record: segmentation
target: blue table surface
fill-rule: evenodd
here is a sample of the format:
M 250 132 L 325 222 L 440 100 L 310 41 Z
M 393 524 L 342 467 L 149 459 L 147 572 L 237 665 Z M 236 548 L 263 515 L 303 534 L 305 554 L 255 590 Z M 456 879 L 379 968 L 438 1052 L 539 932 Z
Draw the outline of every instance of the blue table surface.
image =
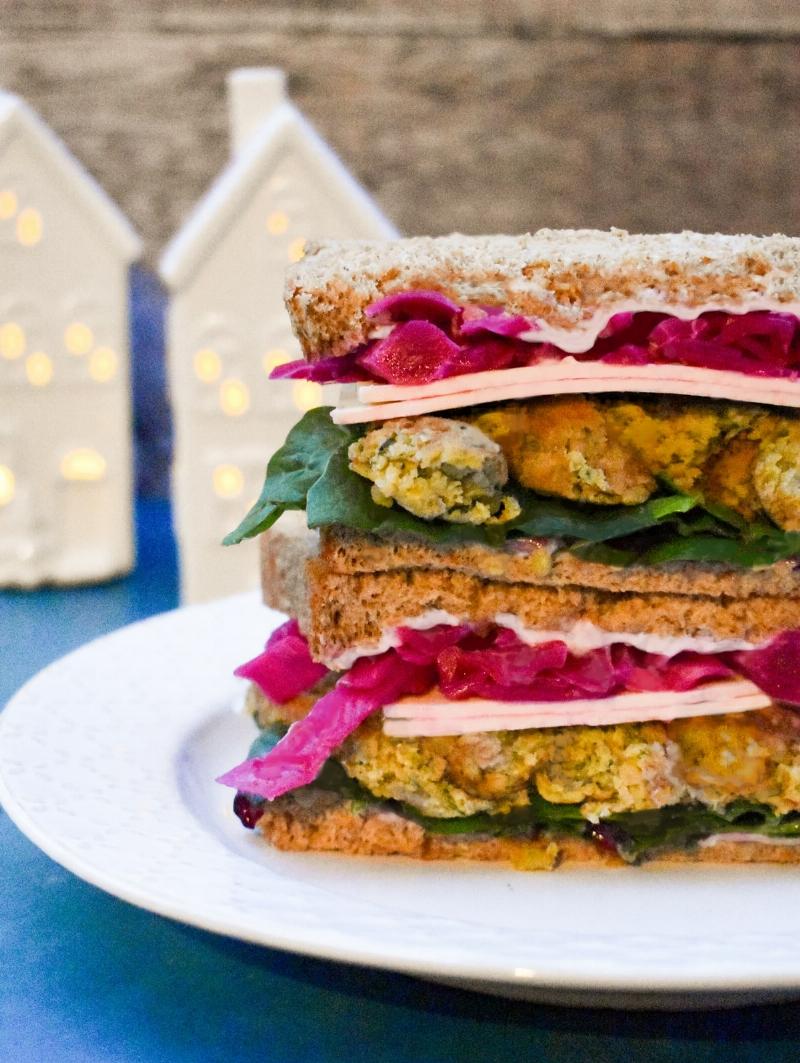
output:
M 0 813 L 0 1055 L 1 1063 L 158 1063 L 162 1061 L 292 1063 L 335 1060 L 416 1061 L 611 1061 L 799 1060 L 800 1056 L 800 1003 L 693 1013 L 621 1012 L 536 1006 L 435 986 L 412 978 L 294 956 L 195 930 L 125 904 L 74 877 L 44 856 Z M 0 705 L 35 671 L 90 638 L 177 604 L 176 565 L 167 503 L 147 500 L 138 507 L 139 563 L 131 577 L 101 587 L 4 593 L 0 597 Z

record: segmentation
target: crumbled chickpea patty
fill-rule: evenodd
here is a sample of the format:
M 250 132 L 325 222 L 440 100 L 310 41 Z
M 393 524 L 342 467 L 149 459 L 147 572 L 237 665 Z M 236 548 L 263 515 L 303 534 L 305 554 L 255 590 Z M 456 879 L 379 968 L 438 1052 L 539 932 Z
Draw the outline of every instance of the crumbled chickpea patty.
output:
M 463 412 L 463 421 L 445 417 L 406 418 L 387 422 L 350 445 L 350 468 L 373 482 L 373 500 L 386 506 L 395 503 L 420 517 L 478 524 L 505 522 L 521 511 L 511 486 L 508 496 L 501 493 L 510 473 L 515 482 L 540 494 L 595 504 L 632 505 L 643 502 L 664 486 L 701 496 L 738 512 L 750 521 L 766 516 L 787 531 L 800 531 L 800 420 L 794 413 L 769 411 L 755 405 L 664 397 L 638 399 L 599 397 L 563 396 L 505 403 Z
M 428 520 L 439 518 L 455 523 L 494 524 L 511 520 L 519 514 L 521 508 L 513 497 L 503 495 L 501 489 L 508 479 L 508 467 L 500 447 L 471 425 L 452 419 L 437 417 L 391 420 L 352 443 L 348 452 L 350 469 L 373 482 L 372 497 L 380 505 L 391 506 L 394 502 L 415 515 Z
M 681 802 L 697 801 L 718 808 L 739 797 L 766 804 L 781 814 L 800 809 L 800 722 L 792 709 L 774 708 L 725 716 L 685 718 L 668 723 L 645 723 L 595 727 L 584 726 L 510 732 L 494 732 L 443 738 L 400 739 L 384 735 L 380 714 L 368 719 L 344 744 L 337 755 L 347 772 L 378 797 L 408 802 L 424 814 L 439 817 L 465 816 L 479 812 L 502 813 L 528 803 L 528 789 L 533 784 L 542 796 L 553 803 L 579 804 L 589 820 L 615 813 L 658 808 Z
M 800 531 L 800 425 L 796 422 L 785 422 L 777 425 L 761 444 L 753 468 L 753 482 L 760 501 L 765 511 L 780 527 L 793 532 Z
M 522 485 L 541 493 L 598 504 L 633 504 L 645 501 L 656 488 L 656 482 L 639 457 L 628 448 L 622 447 L 608 430 L 603 414 L 596 404 L 582 397 L 566 397 L 522 403 L 512 403 L 478 414 L 474 423 L 483 432 L 501 446 L 514 476 Z

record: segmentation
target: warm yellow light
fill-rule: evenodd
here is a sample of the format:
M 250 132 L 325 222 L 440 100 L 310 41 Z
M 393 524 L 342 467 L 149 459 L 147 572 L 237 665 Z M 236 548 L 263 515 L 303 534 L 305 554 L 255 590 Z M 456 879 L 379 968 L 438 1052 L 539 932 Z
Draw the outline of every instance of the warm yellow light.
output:
M 0 192 L 0 220 L 7 220 L 11 218 L 17 213 L 18 203 L 17 197 L 14 191 L 10 189 L 2 189 Z
M 47 385 L 51 380 L 53 376 L 53 363 L 50 357 L 43 352 L 34 352 L 26 358 L 25 365 L 25 369 L 28 380 L 32 386 L 42 387 Z
M 322 387 L 316 382 L 305 380 L 299 380 L 294 383 L 292 390 L 292 396 L 294 404 L 299 410 L 306 411 L 320 406 L 322 402 Z
M 90 327 L 82 322 L 75 321 L 69 324 L 65 330 L 64 335 L 64 343 L 68 353 L 78 356 L 86 355 L 91 349 L 94 343 L 94 336 Z
M 273 235 L 280 235 L 286 232 L 289 226 L 289 217 L 284 211 L 273 211 L 268 215 L 267 222 L 267 228 L 269 233 Z
M 241 416 L 249 409 L 250 403 L 249 391 L 242 381 L 235 379 L 227 379 L 220 385 L 220 404 L 224 413 L 229 416 Z
M 0 354 L 4 359 L 13 360 L 21 357 L 25 350 L 26 342 L 25 332 L 17 322 L 6 322 L 0 326 Z
M 194 356 L 194 369 L 196 377 L 202 382 L 207 383 L 215 382 L 219 378 L 222 369 L 221 360 L 216 351 L 210 348 L 204 348 L 197 350 Z
M 306 238 L 300 237 L 291 241 L 288 246 L 288 257 L 290 262 L 298 262 L 304 257 L 306 244 Z
M 274 348 L 267 351 L 264 356 L 263 363 L 265 372 L 269 374 L 276 368 L 291 361 L 291 356 L 284 348 Z
M 4 506 L 13 500 L 15 493 L 15 476 L 12 470 L 8 466 L 0 465 L 0 506 Z
M 38 244 L 42 238 L 43 232 L 43 220 L 39 211 L 33 208 L 26 208 L 18 214 L 16 225 L 17 240 L 21 245 L 29 247 Z
M 77 448 L 67 453 L 62 459 L 60 465 L 61 476 L 66 480 L 90 482 L 100 480 L 105 476 L 107 465 L 106 461 L 100 453 L 90 448 Z
M 239 467 L 229 464 L 224 464 L 216 467 L 213 471 L 213 488 L 216 495 L 224 499 L 232 499 L 238 497 L 242 492 L 244 485 L 244 476 L 242 471 Z
M 96 382 L 109 382 L 116 374 L 118 360 L 115 351 L 109 347 L 102 346 L 95 349 L 92 353 L 89 360 L 89 374 Z

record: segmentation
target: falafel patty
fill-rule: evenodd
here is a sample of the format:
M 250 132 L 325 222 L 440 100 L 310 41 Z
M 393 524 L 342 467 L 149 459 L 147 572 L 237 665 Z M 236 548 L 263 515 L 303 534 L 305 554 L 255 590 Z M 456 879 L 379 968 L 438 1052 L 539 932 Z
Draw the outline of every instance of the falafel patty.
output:
M 693 494 L 736 511 L 749 521 L 767 517 L 785 531 L 800 531 L 800 418 L 790 411 L 779 413 L 749 404 L 690 399 L 562 396 L 499 404 L 460 412 L 459 417 L 427 416 L 390 420 L 372 429 L 349 447 L 350 469 L 372 481 L 372 499 L 383 506 L 395 504 L 424 519 L 476 524 L 499 524 L 514 519 L 520 512 L 515 483 L 538 494 L 598 505 L 637 505 L 664 488 Z
M 335 756 L 349 775 L 378 798 L 398 800 L 433 818 L 452 818 L 480 813 L 503 814 L 529 804 L 531 786 L 550 803 L 578 805 L 586 818 L 594 821 L 615 813 L 651 810 L 690 801 L 718 809 L 739 798 L 766 805 L 779 815 L 800 810 L 800 718 L 795 711 L 775 705 L 767 709 L 710 717 L 693 717 L 665 723 L 656 722 L 605 726 L 579 726 L 512 732 L 491 732 L 443 738 L 396 738 L 383 734 L 381 713 L 370 717 L 347 739 Z M 298 718 L 292 704 L 275 706 L 253 687 L 248 704 L 261 727 Z

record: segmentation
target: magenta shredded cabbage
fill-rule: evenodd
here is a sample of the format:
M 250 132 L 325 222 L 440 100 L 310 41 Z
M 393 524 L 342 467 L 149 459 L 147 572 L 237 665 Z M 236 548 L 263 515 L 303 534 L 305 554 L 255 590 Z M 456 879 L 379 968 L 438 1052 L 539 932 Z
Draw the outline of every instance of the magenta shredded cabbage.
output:
M 300 632 L 297 621 L 292 618 L 273 632 L 262 653 L 235 670 L 235 675 L 248 679 L 257 684 L 267 697 L 278 704 L 282 704 L 312 688 L 329 671 L 325 666 L 312 660 L 306 639 Z
M 772 698 L 796 706 L 800 706 L 800 630 L 791 630 L 780 633 L 764 646 L 754 650 L 731 654 L 734 665 L 740 674 L 751 681 Z
M 683 652 L 669 658 L 619 643 L 580 655 L 570 653 L 564 641 L 556 640 L 531 647 L 509 629 L 493 626 L 478 631 L 467 625 L 442 625 L 427 630 L 399 629 L 400 645 L 373 657 L 360 657 L 328 693 L 322 696 L 305 718 L 297 722 L 267 755 L 243 762 L 217 780 L 242 792 L 270 800 L 313 781 L 330 755 L 372 713 L 404 696 L 423 694 L 437 686 L 445 696 L 454 700 L 477 697 L 506 701 L 561 701 L 607 697 L 626 692 L 690 690 L 704 683 L 742 675 L 750 680 L 772 698 L 800 707 L 800 630 L 782 632 L 761 648 L 734 653 L 710 654 Z M 328 670 L 312 661 L 305 640 L 292 620 L 273 634 L 264 653 L 236 672 L 254 680 L 273 700 L 283 701 L 310 688 Z
M 364 314 L 379 324 L 390 324 L 412 320 L 424 320 L 449 331 L 453 324 L 454 320 L 461 311 L 460 307 L 439 292 L 427 290 L 412 290 L 389 295 L 369 305 Z
M 307 362 L 301 360 L 280 366 L 271 374 L 273 378 L 303 378 L 321 382 L 374 382 L 401 385 L 419 385 L 456 375 L 528 365 L 568 356 L 557 346 L 518 338 L 539 328 L 537 322 L 520 315 L 508 315 L 499 307 L 458 306 L 438 292 L 420 290 L 392 294 L 370 305 L 364 313 L 379 325 L 393 326 L 391 333 L 342 356 Z M 573 356 L 581 360 L 630 365 L 666 364 L 734 371 L 749 375 L 785 378 L 800 378 L 800 329 L 795 315 L 771 311 L 754 311 L 738 314 L 712 310 L 687 321 L 660 312 L 626 312 L 613 315 L 589 351 Z
M 716 656 L 685 653 L 670 658 L 648 653 L 620 643 L 579 655 L 571 654 L 563 640 L 528 646 L 509 629 L 499 629 L 486 636 L 469 636 L 461 644 L 448 647 L 439 653 L 436 660 L 439 690 L 450 699 L 478 697 L 507 701 L 566 701 L 585 698 L 603 698 L 624 692 L 639 691 L 689 690 L 703 682 L 733 676 L 733 670 Z
M 263 757 L 247 760 L 216 780 L 241 791 L 270 800 L 313 781 L 332 752 L 370 715 L 383 706 L 407 694 L 421 694 L 430 688 L 433 675 L 431 666 L 403 663 L 392 650 L 378 656 L 360 658 L 338 681 L 334 688 L 317 701 L 307 716 L 293 724 L 273 750 Z

